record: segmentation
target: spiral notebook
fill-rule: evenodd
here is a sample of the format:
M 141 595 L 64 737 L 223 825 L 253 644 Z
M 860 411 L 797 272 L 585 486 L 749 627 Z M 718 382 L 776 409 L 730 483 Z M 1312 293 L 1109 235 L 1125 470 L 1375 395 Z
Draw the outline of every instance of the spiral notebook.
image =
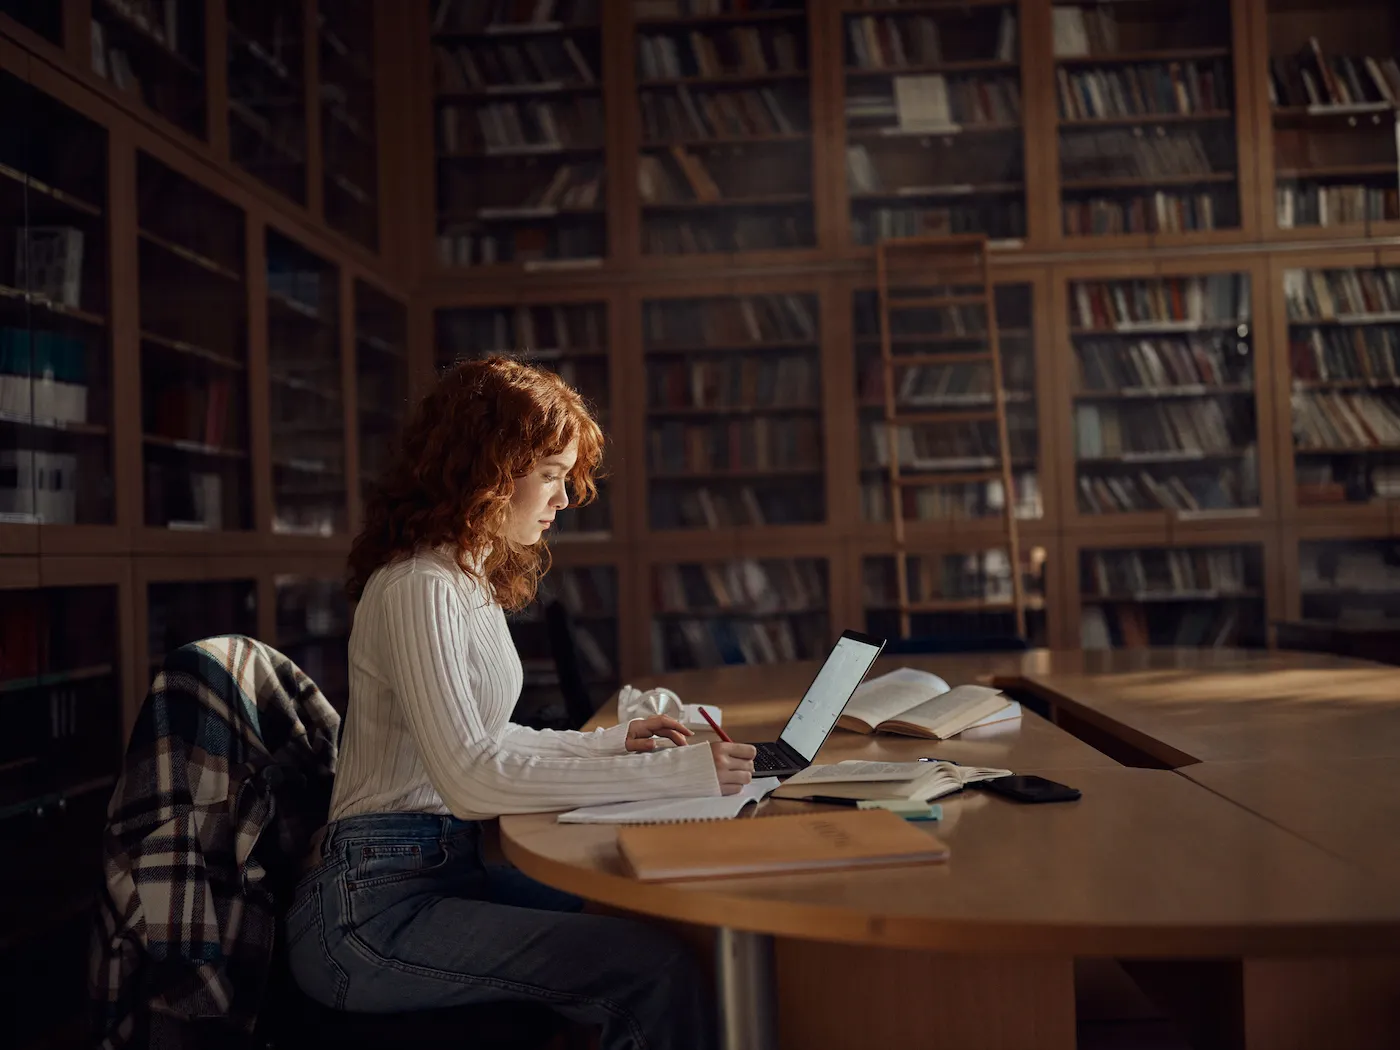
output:
M 562 813 L 557 817 L 558 823 L 595 824 L 660 824 L 734 819 L 748 805 L 760 801 L 780 785 L 777 776 L 754 780 L 736 795 L 685 799 L 666 799 L 619 803 L 585 807 Z

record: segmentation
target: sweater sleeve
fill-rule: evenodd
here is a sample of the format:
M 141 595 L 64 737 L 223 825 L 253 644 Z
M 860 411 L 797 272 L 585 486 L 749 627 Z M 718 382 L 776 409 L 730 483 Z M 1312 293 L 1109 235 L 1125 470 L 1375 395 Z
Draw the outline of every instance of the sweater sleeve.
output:
M 673 747 L 653 753 L 598 755 L 561 754 L 557 748 L 530 749 L 518 734 L 488 731 L 469 685 L 472 654 L 470 616 L 463 600 L 448 581 L 428 573 L 413 573 L 391 582 L 383 594 L 389 678 L 432 785 L 452 814 L 470 817 L 544 811 L 583 805 L 654 798 L 715 796 L 721 792 L 708 747 Z M 518 737 L 506 747 L 506 736 Z
M 527 754 L 593 757 L 627 754 L 626 747 L 627 723 L 586 733 L 573 731 L 539 730 L 513 723 L 507 723 L 502 739 L 502 747 Z

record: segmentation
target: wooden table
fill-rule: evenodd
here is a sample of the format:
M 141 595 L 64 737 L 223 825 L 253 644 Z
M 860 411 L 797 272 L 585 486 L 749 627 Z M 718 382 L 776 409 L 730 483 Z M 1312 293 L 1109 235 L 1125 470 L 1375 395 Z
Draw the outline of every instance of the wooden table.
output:
M 1020 724 L 990 727 L 944 742 L 834 732 L 818 758 L 908 758 L 925 754 L 1040 773 L 1082 789 L 1081 802 L 1024 807 L 973 791 L 943 800 L 945 820 L 932 829 L 952 847 L 949 863 L 922 867 L 645 885 L 622 874 L 612 827 L 558 825 L 551 814 L 510 817 L 501 821 L 503 846 L 514 863 L 540 880 L 616 908 L 720 929 L 720 949 L 749 964 L 745 978 L 762 982 L 767 951 L 775 958 L 777 1024 L 782 1048 L 859 1047 L 968 1040 L 981 1047 L 1069 1049 L 1074 1046 L 1073 961 L 1077 957 L 1207 961 L 1221 1007 L 1206 1028 L 1213 1045 L 1306 1050 L 1321 1046 L 1393 1047 L 1400 1020 L 1400 676 L 1386 667 L 1309 654 L 1204 651 L 1062 652 L 885 660 L 874 673 L 900 665 L 924 666 L 955 682 L 991 677 L 1048 701 L 1052 722 L 1027 711 Z M 718 702 L 736 739 L 772 739 L 813 675 L 815 664 L 674 674 L 665 680 L 688 701 Z M 1142 760 L 1135 766 L 1121 764 L 1072 735 L 1057 720 Z M 736 1014 L 757 1004 L 735 1000 L 733 967 L 720 977 L 722 998 Z M 806 804 L 771 800 L 759 815 L 811 809 Z M 732 1046 L 763 1037 L 735 1023 L 729 1028 Z

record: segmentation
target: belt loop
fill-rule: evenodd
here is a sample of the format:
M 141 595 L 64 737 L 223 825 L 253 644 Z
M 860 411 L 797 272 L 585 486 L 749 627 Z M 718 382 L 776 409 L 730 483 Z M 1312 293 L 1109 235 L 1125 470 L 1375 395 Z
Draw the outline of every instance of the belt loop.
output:
M 330 821 L 323 827 L 321 835 L 321 849 L 324 855 L 330 852 L 340 821 Z

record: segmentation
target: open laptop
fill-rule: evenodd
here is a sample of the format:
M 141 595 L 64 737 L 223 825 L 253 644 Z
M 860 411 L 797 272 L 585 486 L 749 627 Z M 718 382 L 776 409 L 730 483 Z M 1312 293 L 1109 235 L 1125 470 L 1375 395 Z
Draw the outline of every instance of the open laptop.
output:
M 755 776 L 790 776 L 810 765 L 854 692 L 885 645 L 886 640 L 846 630 L 837 641 L 776 742 L 758 743 L 754 766 Z

